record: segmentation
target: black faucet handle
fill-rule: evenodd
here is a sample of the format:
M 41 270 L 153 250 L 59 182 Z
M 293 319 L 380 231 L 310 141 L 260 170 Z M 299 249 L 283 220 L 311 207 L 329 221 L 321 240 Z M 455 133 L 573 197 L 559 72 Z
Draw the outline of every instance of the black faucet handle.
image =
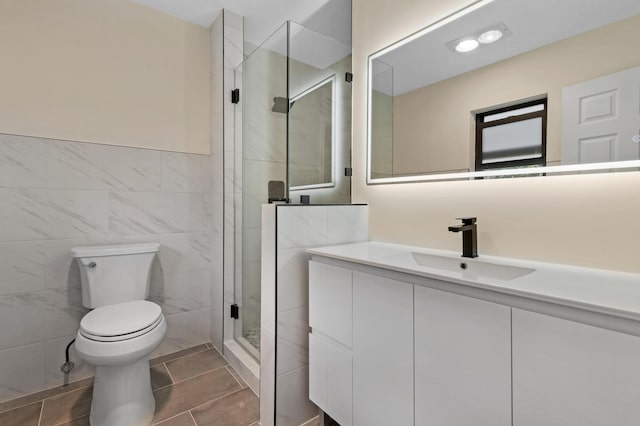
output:
M 477 218 L 475 217 L 460 217 L 455 219 L 460 220 L 461 220 L 464 226 L 465 225 L 471 225 L 476 223 Z

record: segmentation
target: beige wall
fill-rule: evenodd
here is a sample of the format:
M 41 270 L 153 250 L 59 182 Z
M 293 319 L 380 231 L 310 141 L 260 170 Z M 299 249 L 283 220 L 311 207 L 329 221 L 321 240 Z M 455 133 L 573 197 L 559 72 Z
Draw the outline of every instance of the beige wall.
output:
M 640 65 L 640 49 L 630 50 L 631 40 L 638 39 L 640 20 L 640 16 L 621 21 L 468 73 L 395 97 L 394 102 L 394 172 L 398 175 L 434 171 L 473 170 L 474 159 L 473 152 L 475 123 L 472 112 L 547 94 L 548 102 L 547 162 L 559 164 L 561 157 L 562 88 L 571 85 Z
M 368 55 L 466 5 L 470 1 L 458 0 L 353 0 L 353 30 L 354 74 L 362 77 L 354 79 L 353 144 L 353 201 L 370 203 L 370 239 L 395 242 L 459 251 L 461 247 L 460 235 L 447 232 L 447 226 L 456 223 L 455 218 L 466 215 L 478 217 L 480 253 L 503 256 L 638 272 L 640 268 L 637 258 L 640 222 L 635 218 L 640 210 L 640 172 L 520 178 L 474 181 L 417 183 L 388 185 L 366 185 L 366 79 Z
M 0 0 L 0 55 L 2 62 L 0 69 L 0 132 L 4 133 L 136 147 L 207 154 L 209 150 L 209 30 L 124 0 Z

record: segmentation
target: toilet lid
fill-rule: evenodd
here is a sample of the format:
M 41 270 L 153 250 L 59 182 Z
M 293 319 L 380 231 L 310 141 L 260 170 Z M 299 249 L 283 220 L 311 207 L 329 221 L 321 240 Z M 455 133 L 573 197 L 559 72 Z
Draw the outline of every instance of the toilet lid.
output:
M 149 328 L 154 327 L 162 320 L 162 314 L 161 309 L 157 304 L 145 300 L 141 300 L 100 307 L 93 310 L 83 317 L 80 323 L 80 332 L 91 339 L 106 341 L 128 339 L 144 333 L 139 333 Z

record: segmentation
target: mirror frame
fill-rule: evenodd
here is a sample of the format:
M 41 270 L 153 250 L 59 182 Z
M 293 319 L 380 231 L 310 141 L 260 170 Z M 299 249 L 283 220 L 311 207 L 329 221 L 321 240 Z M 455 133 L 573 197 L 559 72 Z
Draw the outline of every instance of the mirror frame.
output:
M 535 175 L 564 174 L 622 171 L 635 171 L 640 170 L 640 160 L 636 160 L 581 164 L 490 170 L 450 173 L 444 173 L 413 175 L 382 178 L 372 178 L 371 169 L 372 163 L 371 159 L 372 151 L 371 143 L 372 125 L 372 95 L 373 79 L 372 64 L 375 59 L 385 54 L 433 31 L 494 1 L 495 0 L 476 0 L 463 8 L 392 44 L 370 55 L 367 62 L 367 146 L 366 185 L 382 184 L 439 181 L 471 180 L 481 178 L 510 177 L 519 177 Z

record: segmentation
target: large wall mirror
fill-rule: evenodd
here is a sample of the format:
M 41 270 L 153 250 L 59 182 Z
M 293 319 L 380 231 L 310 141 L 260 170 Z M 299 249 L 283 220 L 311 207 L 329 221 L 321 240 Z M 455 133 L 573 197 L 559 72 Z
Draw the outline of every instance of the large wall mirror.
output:
M 368 183 L 481 178 L 640 169 L 640 0 L 484 0 L 475 2 L 464 9 L 370 56 L 368 82 Z

